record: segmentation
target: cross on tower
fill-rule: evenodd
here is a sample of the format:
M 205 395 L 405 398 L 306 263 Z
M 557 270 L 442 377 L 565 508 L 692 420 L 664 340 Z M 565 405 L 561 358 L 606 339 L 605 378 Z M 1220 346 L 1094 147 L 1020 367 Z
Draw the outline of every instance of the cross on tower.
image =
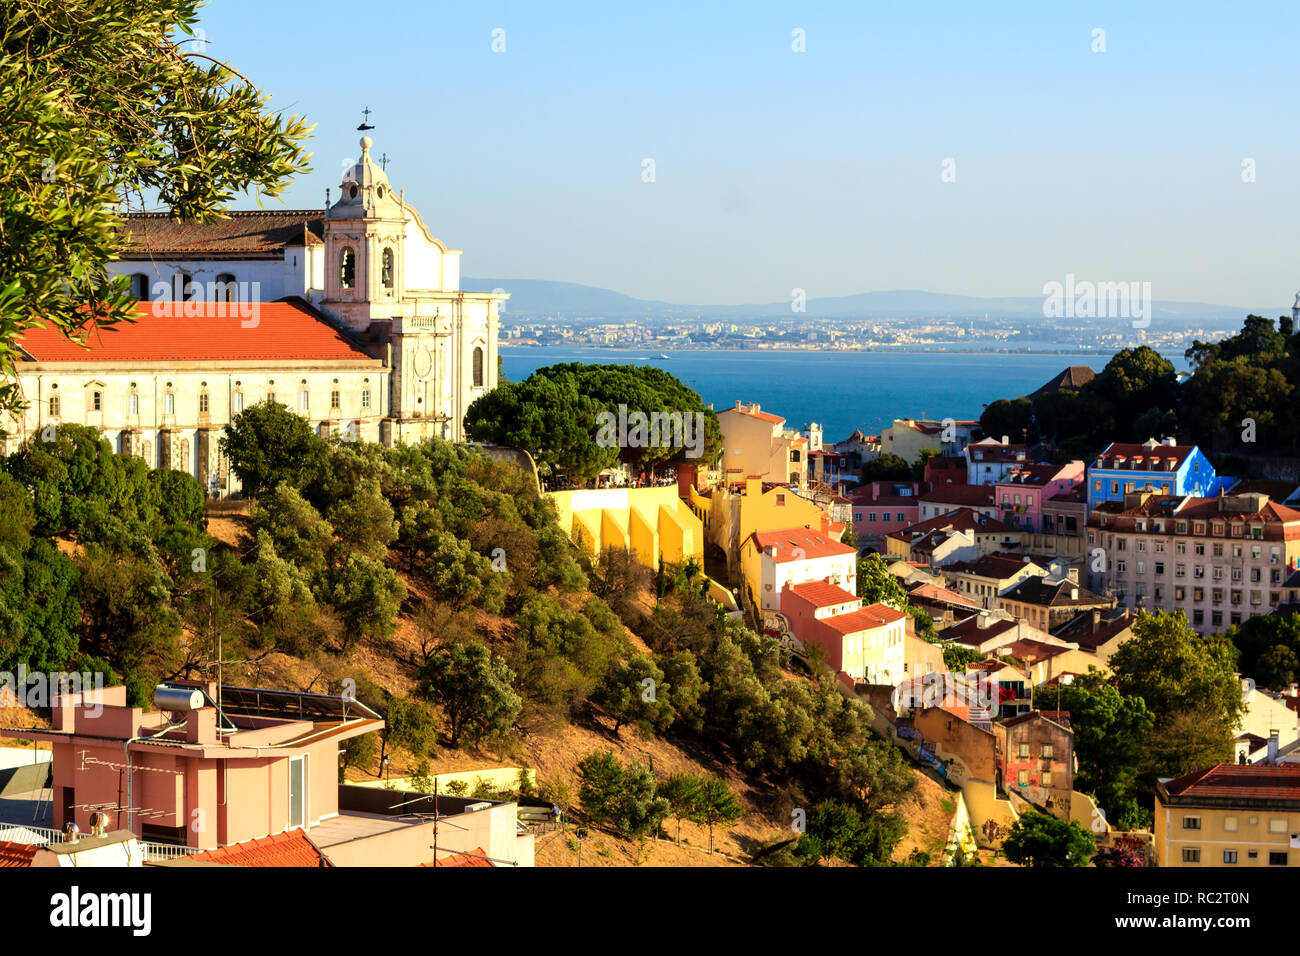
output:
M 361 131 L 373 129 L 373 125 L 368 124 L 368 119 L 371 112 L 367 106 L 363 111 L 363 123 L 356 128 Z
M 387 163 L 391 160 L 386 156 L 386 152 L 380 157 L 379 161 L 381 164 L 381 168 L 386 172 Z

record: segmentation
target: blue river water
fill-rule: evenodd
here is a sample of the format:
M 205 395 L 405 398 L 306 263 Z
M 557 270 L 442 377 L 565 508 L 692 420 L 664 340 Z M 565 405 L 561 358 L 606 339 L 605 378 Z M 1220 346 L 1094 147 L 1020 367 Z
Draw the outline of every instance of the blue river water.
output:
M 1086 365 L 1100 371 L 1111 355 L 1076 355 L 918 351 L 908 352 L 712 351 L 673 351 L 556 347 L 501 347 L 505 378 L 518 382 L 540 367 L 565 362 L 657 365 L 676 375 L 719 410 L 740 401 L 759 403 L 763 409 L 786 418 L 788 427 L 800 429 L 811 420 L 822 424 L 826 442 L 843 440 L 856 428 L 867 434 L 877 434 L 897 417 L 978 419 L 987 403 L 1032 392 L 1070 365 Z M 1178 371 L 1188 368 L 1181 355 L 1168 355 Z

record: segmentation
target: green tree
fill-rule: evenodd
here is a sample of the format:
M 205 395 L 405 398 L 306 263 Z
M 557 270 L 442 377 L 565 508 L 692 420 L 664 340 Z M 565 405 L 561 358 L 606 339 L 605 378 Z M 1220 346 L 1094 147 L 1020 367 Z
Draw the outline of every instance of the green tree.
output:
M 435 653 L 421 671 L 423 685 L 431 699 L 442 707 L 448 721 L 451 747 L 459 747 L 462 740 L 475 745 L 484 740 L 505 738 L 523 706 L 513 688 L 514 674 L 501 658 L 493 656 L 485 645 L 474 640 Z
M 0 282 L 0 412 L 11 412 L 22 406 L 15 379 L 16 337 L 25 329 L 43 325 L 76 336 L 86 335 L 89 302 L 94 304 L 94 322 L 102 327 L 130 318 L 134 302 L 127 277 L 111 278 L 106 266 L 128 243 L 114 210 L 135 197 L 147 194 L 182 220 L 212 219 L 230 199 L 249 190 L 276 197 L 291 176 L 308 168 L 301 144 L 310 131 L 300 120 L 267 111 L 267 98 L 244 77 L 191 46 L 198 0 L 151 0 L 122 7 L 85 0 L 7 0 L 0 21 L 0 100 L 6 104 L 0 151 Z
M 1152 776 L 1176 777 L 1233 760 L 1235 728 L 1225 714 L 1209 705 L 1178 710 L 1166 715 L 1147 740 L 1146 755 L 1148 770 Z
M 904 611 L 908 606 L 908 597 L 897 577 L 891 573 L 885 560 L 876 552 L 863 558 L 859 558 L 857 564 L 857 593 L 867 604 L 882 603 Z
M 713 833 L 715 826 L 728 826 L 739 820 L 743 813 L 743 809 L 735 794 L 723 779 L 715 777 L 711 777 L 701 783 L 696 795 L 693 820 L 709 828 L 709 853 L 713 852 Z
M 35 507 L 30 493 L 7 472 L 0 470 L 0 547 L 5 547 L 14 555 L 21 555 L 27 550 L 36 521 Z
M 1022 815 L 1013 825 L 1003 842 L 1002 848 L 1008 860 L 1021 866 L 1040 867 L 1066 867 L 1087 866 L 1096 850 L 1095 838 L 1075 820 L 1065 821 L 1034 811 L 1029 811 Z
M 1300 657 L 1300 614 L 1292 612 L 1287 614 L 1253 615 L 1241 624 L 1230 627 L 1226 635 L 1239 652 L 1238 665 L 1241 674 L 1253 678 L 1258 684 L 1280 691 L 1286 684 L 1279 680 L 1287 668 L 1288 659 L 1273 649 L 1280 646 Z M 1274 656 L 1273 661 L 1261 668 L 1264 659 L 1271 651 Z M 1282 675 L 1277 672 L 1278 665 L 1282 665 Z
M 1124 695 L 1099 672 L 1093 670 L 1060 688 L 1060 707 L 1069 713 L 1074 737 L 1074 754 L 1078 762 L 1075 783 L 1075 790 L 1093 794 L 1114 820 L 1118 820 L 1121 808 L 1139 789 L 1138 777 L 1144 766 L 1147 741 L 1156 719 L 1141 697 Z
M 861 480 L 865 484 L 877 481 L 911 481 L 913 473 L 911 464 L 899 456 L 888 453 L 884 453 L 864 463 L 861 473 Z
M 578 766 L 580 784 L 579 799 L 583 809 L 594 822 L 606 824 L 625 837 L 637 837 L 655 831 L 668 812 L 667 800 L 657 794 L 653 775 L 647 767 L 637 762 L 622 765 L 612 751 L 599 751 L 585 756 Z
M 334 536 L 333 528 L 300 493 L 297 489 L 287 482 L 281 482 L 274 490 L 263 495 L 252 510 L 252 523 L 255 534 L 265 533 L 274 545 L 278 554 L 310 576 L 323 571 Z
M 1235 725 L 1243 709 L 1241 686 L 1235 674 L 1236 650 L 1227 639 L 1219 637 L 1202 637 L 1191 629 L 1182 613 L 1141 614 L 1133 627 L 1133 638 L 1119 647 L 1110 659 L 1116 686 L 1122 694 L 1142 698 L 1159 723 L 1174 712 L 1202 708 L 1223 714 L 1229 725 Z
M 397 613 L 406 595 L 406 586 L 391 569 L 369 558 L 352 554 L 340 571 L 331 593 L 332 601 L 343 622 L 343 650 L 349 650 L 362 638 L 385 639 L 391 636 L 395 629 Z
M 916 789 L 916 777 L 909 763 L 900 749 L 885 741 L 871 739 L 846 754 L 835 766 L 837 788 L 846 799 L 860 802 L 870 810 L 880 810 L 895 803 Z
M 385 726 L 381 733 L 385 749 L 401 747 L 420 759 L 432 753 L 437 742 L 438 726 L 436 717 L 422 701 L 398 695 L 390 695 L 387 700 L 383 711 Z
M 681 844 L 681 823 L 683 819 L 694 819 L 697 814 L 700 793 L 702 782 L 699 777 L 689 773 L 674 773 L 658 784 L 656 793 L 666 801 L 668 809 L 666 814 L 677 821 L 677 830 L 676 843 Z
M 243 496 L 255 499 L 285 483 L 295 489 L 300 489 L 320 473 L 328 453 L 328 445 L 312 429 L 308 421 L 277 402 L 267 400 L 250 406 L 236 416 L 231 424 L 226 426 L 219 442 L 221 450 L 228 458 L 231 469 L 241 481 Z
M 674 717 L 669 688 L 662 671 L 650 656 L 635 653 L 630 659 L 619 662 L 611 672 L 598 697 L 599 704 L 614 718 L 614 734 L 626 723 L 634 724 L 647 733 L 668 728 Z
M 826 857 L 838 859 L 860 866 L 878 866 L 886 863 L 907 829 L 901 816 L 895 813 L 886 814 L 861 810 L 849 804 L 831 800 L 819 804 L 808 817 L 806 833 L 800 838 L 796 853 L 812 864 Z

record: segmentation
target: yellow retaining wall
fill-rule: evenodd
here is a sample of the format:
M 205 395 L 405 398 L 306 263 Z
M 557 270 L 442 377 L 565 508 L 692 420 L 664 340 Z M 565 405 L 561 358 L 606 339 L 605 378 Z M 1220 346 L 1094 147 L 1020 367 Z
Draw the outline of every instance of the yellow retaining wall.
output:
M 703 563 L 704 524 L 688 504 L 678 497 L 677 487 L 673 486 L 645 488 L 577 489 L 546 493 L 556 505 L 560 525 L 583 547 L 595 554 L 608 547 L 632 549 L 643 564 L 653 567 L 660 561 L 678 563 L 693 558 Z

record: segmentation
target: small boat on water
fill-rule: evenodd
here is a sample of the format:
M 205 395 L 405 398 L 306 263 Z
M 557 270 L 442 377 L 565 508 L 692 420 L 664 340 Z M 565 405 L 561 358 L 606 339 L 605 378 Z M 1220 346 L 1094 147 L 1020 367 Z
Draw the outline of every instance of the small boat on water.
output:
M 659 360 L 668 360 L 670 356 L 661 352 L 656 358 Z

